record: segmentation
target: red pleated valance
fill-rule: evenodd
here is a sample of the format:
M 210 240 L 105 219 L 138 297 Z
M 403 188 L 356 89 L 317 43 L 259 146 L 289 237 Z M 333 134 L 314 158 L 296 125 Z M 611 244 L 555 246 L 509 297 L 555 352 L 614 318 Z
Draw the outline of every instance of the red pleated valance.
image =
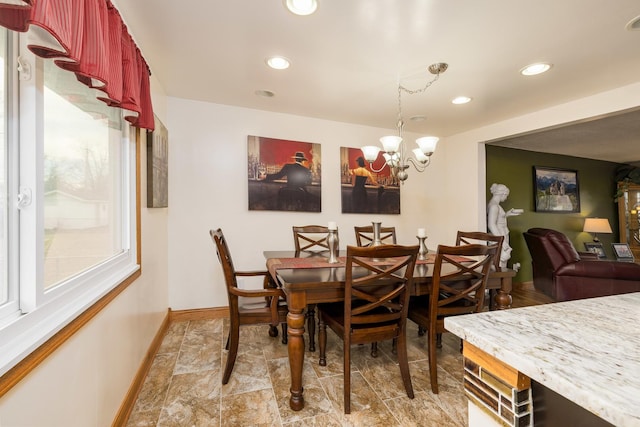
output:
M 46 58 L 53 58 L 58 66 L 74 73 L 79 81 L 104 93 L 99 99 L 114 107 L 118 107 L 137 113 L 125 117 L 133 126 L 154 130 L 154 118 L 151 100 L 149 77 L 149 68 L 123 22 L 121 16 L 110 0 L 0 0 L 0 25 L 18 32 L 29 32 L 30 38 L 28 48 L 37 55 Z

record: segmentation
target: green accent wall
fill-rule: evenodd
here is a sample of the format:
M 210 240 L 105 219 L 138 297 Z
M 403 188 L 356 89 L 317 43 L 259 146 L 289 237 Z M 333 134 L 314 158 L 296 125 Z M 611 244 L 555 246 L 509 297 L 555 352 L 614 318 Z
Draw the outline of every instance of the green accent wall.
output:
M 489 190 L 492 183 L 502 183 L 510 189 L 510 195 L 502 205 L 505 211 L 511 208 L 523 208 L 525 213 L 507 218 L 510 234 L 510 242 L 513 249 L 508 265 L 518 262 L 522 265 L 513 281 L 517 283 L 532 281 L 531 258 L 522 233 L 533 227 L 551 228 L 562 232 L 571 240 L 578 251 L 585 251 L 584 242 L 592 241 L 592 234 L 582 232 L 585 217 L 608 218 L 614 234 L 598 234 L 609 259 L 615 259 L 611 246 L 611 242 L 619 242 L 618 227 L 618 207 L 614 200 L 616 190 L 615 170 L 620 164 L 610 162 L 528 151 L 496 146 L 485 145 L 486 155 L 486 199 L 488 203 L 492 196 Z M 537 166 L 577 170 L 580 200 L 580 213 L 552 213 L 535 211 L 534 198 L 533 166 Z

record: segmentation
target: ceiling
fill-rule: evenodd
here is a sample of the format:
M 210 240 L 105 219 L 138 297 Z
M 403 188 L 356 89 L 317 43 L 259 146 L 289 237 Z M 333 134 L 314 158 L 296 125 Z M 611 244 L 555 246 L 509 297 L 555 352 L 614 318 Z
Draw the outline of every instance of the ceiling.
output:
M 189 2 L 162 0 L 114 0 L 155 75 L 169 96 L 393 129 L 397 119 L 397 82 L 414 91 L 423 87 L 434 77 L 425 70 L 431 63 L 447 62 L 450 68 L 424 93 L 402 96 L 402 108 L 407 131 L 444 137 L 640 81 L 640 32 L 624 28 L 640 14 L 639 0 L 541 0 L 531 1 L 487 0 L 321 0 L 315 15 L 297 16 L 285 10 L 282 0 L 204 0 Z M 620 162 L 640 161 L 640 110 L 608 118 L 599 118 L 495 143 L 519 148 Z M 539 76 L 523 77 L 518 70 L 533 62 L 552 62 L 551 70 Z M 264 60 L 271 55 L 286 56 L 291 62 L 289 69 L 277 71 L 267 67 Z M 473 102 L 455 106 L 449 101 L 459 95 L 471 96 Z M 255 95 L 261 89 L 274 92 L 273 98 Z M 425 121 L 408 120 L 417 115 L 427 116 Z

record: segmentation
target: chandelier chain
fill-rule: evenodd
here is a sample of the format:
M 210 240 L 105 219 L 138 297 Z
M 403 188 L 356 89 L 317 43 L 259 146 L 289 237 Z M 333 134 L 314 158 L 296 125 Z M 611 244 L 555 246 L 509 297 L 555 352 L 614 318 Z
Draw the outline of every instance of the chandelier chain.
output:
M 421 88 L 413 90 L 409 89 L 405 87 L 398 83 L 398 126 L 400 127 L 404 125 L 403 119 L 402 118 L 402 114 L 401 95 L 403 91 L 410 95 L 417 94 L 421 93 L 425 91 L 434 83 L 439 79 L 440 73 L 437 73 L 431 81 L 427 82 L 425 86 Z

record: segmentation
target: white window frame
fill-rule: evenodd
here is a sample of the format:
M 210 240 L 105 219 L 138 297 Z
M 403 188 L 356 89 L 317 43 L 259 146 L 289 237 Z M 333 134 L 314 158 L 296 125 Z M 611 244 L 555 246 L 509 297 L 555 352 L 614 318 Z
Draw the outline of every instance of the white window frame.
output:
M 18 244 L 15 233 L 18 225 L 18 220 L 15 210 L 10 209 L 11 205 L 10 201 L 16 199 L 12 196 L 17 194 L 18 172 L 17 163 L 18 159 L 16 149 L 18 141 L 17 120 L 16 113 L 18 109 L 18 98 L 12 94 L 18 94 L 18 86 L 17 71 L 15 66 L 7 66 L 6 105 L 5 132 L 7 143 L 6 149 L 7 175 L 7 216 L 6 220 L 7 226 L 7 271 L 5 272 L 8 284 L 8 301 L 0 307 L 0 325 L 15 317 L 19 309 L 19 291 L 17 269 L 18 257 L 12 256 L 18 252 Z M 10 31 L 6 30 L 8 38 L 7 53 L 7 62 L 14 58 L 18 48 L 17 37 Z
M 20 64 L 23 70 L 19 79 L 19 146 L 16 139 L 9 146 L 19 147 L 19 187 L 13 190 L 27 195 L 29 189 L 32 195 L 31 202 L 19 210 L 19 220 L 11 223 L 19 237 L 19 249 L 15 238 L 11 239 L 12 248 L 19 254 L 19 262 L 11 265 L 18 270 L 10 279 L 19 281 L 19 299 L 20 309 L 8 323 L 0 324 L 0 375 L 4 374 L 19 362 L 141 268 L 138 263 L 137 247 L 136 143 L 134 134 L 125 120 L 123 127 L 122 143 L 121 210 L 123 252 L 49 290 L 44 290 L 43 277 L 44 263 L 43 162 L 42 61 L 26 49 L 26 37 L 20 33 Z M 16 209 L 18 193 L 10 192 L 9 210 Z

